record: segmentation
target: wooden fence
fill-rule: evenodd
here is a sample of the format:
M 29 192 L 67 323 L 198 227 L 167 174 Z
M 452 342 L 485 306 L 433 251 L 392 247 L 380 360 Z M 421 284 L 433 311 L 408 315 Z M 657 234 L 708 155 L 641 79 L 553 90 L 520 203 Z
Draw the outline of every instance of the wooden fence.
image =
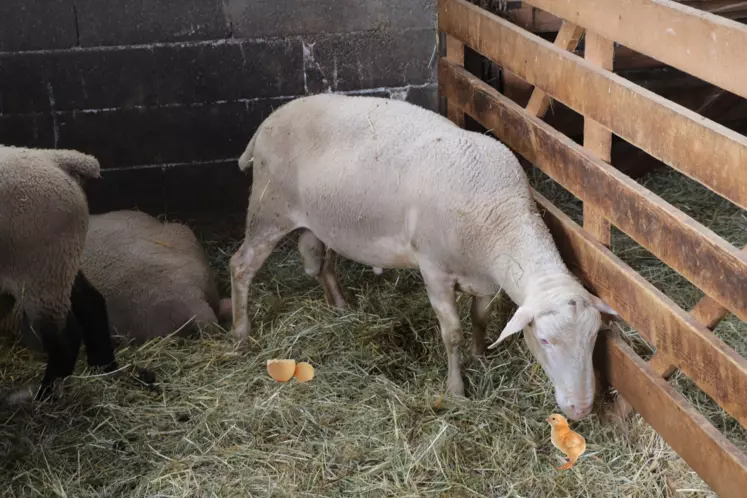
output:
M 666 381 L 677 368 L 743 426 L 747 428 L 747 361 L 716 336 L 711 330 L 728 311 L 747 321 L 747 255 L 609 164 L 613 133 L 743 208 L 747 207 L 747 138 L 612 73 L 613 41 L 747 99 L 747 26 L 670 0 L 526 0 L 522 2 L 563 20 L 553 44 L 464 0 L 439 0 L 439 31 L 445 33 L 446 53 L 439 61 L 439 90 L 447 102 L 449 118 L 463 127 L 465 113 L 584 202 L 583 229 L 537 192 L 536 199 L 565 259 L 586 284 L 657 349 L 650 362 L 642 360 L 616 333 L 600 333 L 597 363 L 612 386 L 720 496 L 744 496 L 747 491 L 747 458 Z M 706 296 L 692 311 L 685 311 L 608 250 L 612 223 L 703 291 Z M 463 68 L 466 45 L 535 87 L 527 107 L 521 107 Z M 553 98 L 584 116 L 584 146 L 579 145 L 541 120 Z M 585 31 L 584 58 L 572 53 Z

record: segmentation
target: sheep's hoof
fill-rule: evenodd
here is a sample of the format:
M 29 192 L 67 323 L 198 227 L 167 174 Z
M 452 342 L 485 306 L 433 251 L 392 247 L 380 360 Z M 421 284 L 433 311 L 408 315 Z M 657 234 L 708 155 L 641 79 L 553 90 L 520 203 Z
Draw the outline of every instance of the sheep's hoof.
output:
M 343 301 L 338 302 L 333 305 L 333 309 L 338 313 L 342 314 L 346 313 L 350 311 L 350 308 L 346 301 L 342 300 Z
M 459 378 L 457 379 L 452 379 L 447 382 L 447 390 L 453 395 L 461 397 L 465 397 L 465 391 L 463 379 Z
M 483 342 L 482 344 L 473 344 L 472 351 L 472 356 L 478 359 L 482 359 L 485 357 L 486 351 L 486 346 Z
M 37 390 L 35 395 L 32 399 L 36 402 L 45 402 L 54 401 L 56 393 L 61 382 L 61 380 L 56 380 L 49 384 L 43 383 L 40 386 Z M 27 388 L 22 388 L 21 390 L 17 391 L 18 396 L 23 396 Z
M 148 387 L 153 388 L 156 381 L 156 377 L 155 373 L 150 370 L 134 365 L 130 371 L 130 375 L 139 385 Z
M 250 326 L 248 320 L 239 320 L 233 324 L 231 332 L 235 342 L 239 345 L 243 345 L 248 342 L 248 339 L 250 331 Z
M 156 376 L 155 373 L 145 368 L 137 367 L 138 371 L 138 376 L 139 380 L 149 385 L 155 384 L 156 380 Z

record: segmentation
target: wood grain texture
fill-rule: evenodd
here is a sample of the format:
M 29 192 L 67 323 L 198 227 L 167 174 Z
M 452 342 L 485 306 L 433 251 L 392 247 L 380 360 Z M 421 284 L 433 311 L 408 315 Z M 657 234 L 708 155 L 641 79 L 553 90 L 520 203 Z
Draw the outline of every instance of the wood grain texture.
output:
M 698 474 L 719 496 L 726 498 L 742 497 L 747 486 L 747 458 L 679 393 L 664 380 L 615 333 L 601 333 L 597 342 L 595 354 L 596 363 L 602 365 L 605 377 L 657 432 Z
M 747 51 L 747 26 L 728 19 L 668 0 L 527 0 L 527 4 L 532 5 L 565 20 L 599 32 L 621 44 L 741 96 L 747 98 L 747 66 L 744 62 Z
M 520 107 L 459 67 L 441 58 L 439 70 L 439 86 L 444 96 L 488 129 L 507 145 L 564 185 L 575 195 L 599 208 L 616 225 L 637 239 L 641 239 L 674 262 L 675 267 L 711 268 L 708 272 L 697 275 L 702 284 L 744 314 L 745 292 L 737 291 L 747 289 L 747 264 L 741 251 L 729 251 L 730 245 L 609 165 L 595 158 L 582 148 L 537 118 L 530 116 Z M 651 343 L 674 359 L 678 367 L 743 425 L 747 426 L 747 362 L 735 352 L 653 286 L 614 256 L 594 249 L 599 243 L 585 232 L 572 238 L 555 241 L 565 249 L 565 255 L 576 254 L 576 259 L 565 259 L 571 266 L 575 264 L 586 271 L 584 276 L 598 294 Z M 694 265 L 694 255 L 699 255 L 698 264 Z M 579 257 L 585 264 L 578 265 Z
M 604 70 L 526 31 L 463 0 L 439 0 L 439 29 L 458 38 L 471 47 L 581 114 L 594 120 L 626 140 L 742 207 L 747 209 L 747 138 L 637 85 L 613 73 Z M 606 36 L 610 36 L 604 29 L 597 27 Z
M 587 117 L 584 120 L 584 147 L 601 160 L 610 164 L 611 160 L 612 134 L 608 129 Z M 608 71 L 613 70 L 614 48 L 614 42 L 592 31 L 587 31 L 585 43 L 585 56 L 586 60 Z M 583 218 L 584 228 L 605 246 L 609 247 L 611 243 L 611 227 L 609 222 L 600 211 L 591 204 L 583 203 Z
M 465 55 L 464 44 L 458 39 L 446 33 L 445 39 L 446 45 L 446 58 L 451 61 L 463 67 Z M 456 106 L 449 104 L 447 99 L 447 117 L 456 124 L 464 129 L 465 124 L 464 119 L 464 113 Z
M 584 29 L 567 22 L 563 22 L 555 39 L 554 45 L 564 50 L 573 52 L 577 47 L 580 40 L 584 33 Z M 528 112 L 539 117 L 543 117 L 550 105 L 552 99 L 548 94 L 541 89 L 535 88 L 526 107 Z
M 529 115 L 520 107 L 464 70 L 442 59 L 439 66 L 439 85 L 441 93 L 463 109 L 505 143 L 586 203 L 590 203 L 603 212 L 605 217 L 643 246 L 743 320 L 747 320 L 747 255 L 616 169 L 592 156 L 580 146 L 539 119 Z
M 713 330 L 727 314 L 729 311 L 709 296 L 706 295 L 694 306 L 690 313 L 696 320 L 708 329 Z M 654 370 L 665 379 L 668 379 L 676 370 L 674 363 L 666 354 L 657 351 L 651 359 L 650 362 Z M 747 244 L 743 250 L 747 252 Z
M 525 0 L 520 8 L 507 11 L 507 18 L 523 28 L 535 33 L 549 33 L 558 31 L 563 21 L 558 17 L 550 13 L 532 6 Z M 677 2 L 686 5 L 730 19 L 747 19 L 747 2 L 741 2 L 733 0 L 684 0 Z M 665 65 L 646 56 L 648 63 L 660 66 Z

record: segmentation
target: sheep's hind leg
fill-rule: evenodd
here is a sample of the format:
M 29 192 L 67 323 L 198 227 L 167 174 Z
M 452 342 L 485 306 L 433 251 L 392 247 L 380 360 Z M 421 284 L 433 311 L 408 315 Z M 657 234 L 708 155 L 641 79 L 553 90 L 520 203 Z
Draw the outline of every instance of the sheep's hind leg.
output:
M 441 334 L 446 348 L 448 366 L 447 389 L 454 395 L 464 396 L 464 383 L 461 375 L 459 361 L 459 347 L 463 338 L 461 326 L 456 306 L 455 291 L 455 280 L 436 269 L 430 270 L 424 269 L 421 265 L 421 270 L 430 302 L 438 318 L 441 330 Z
M 349 308 L 348 307 L 336 276 L 335 267 L 337 254 L 327 247 L 309 230 L 305 229 L 299 236 L 298 243 L 298 248 L 302 258 L 305 271 L 308 275 L 316 277 L 323 289 L 327 302 L 341 312 Z
M 282 220 L 267 220 L 255 214 L 248 225 L 244 241 L 239 249 L 232 257 L 230 262 L 231 284 L 231 293 L 233 322 L 232 331 L 237 342 L 244 342 L 248 338 L 250 330 L 250 324 L 248 316 L 248 295 L 252 280 L 281 239 L 295 228 L 289 223 Z
M 491 312 L 493 298 L 490 296 L 476 296 L 472 297 L 471 310 L 472 327 L 473 339 L 472 352 L 474 356 L 484 356 L 486 347 L 485 338 Z
M 39 335 L 47 355 L 47 362 L 45 373 L 35 399 L 39 401 L 49 399 L 52 395 L 59 381 L 68 377 L 73 373 L 79 352 L 82 334 L 80 325 L 71 309 L 67 315 L 64 327 L 60 325 L 59 321 L 45 316 L 40 317 L 32 320 L 33 328 Z

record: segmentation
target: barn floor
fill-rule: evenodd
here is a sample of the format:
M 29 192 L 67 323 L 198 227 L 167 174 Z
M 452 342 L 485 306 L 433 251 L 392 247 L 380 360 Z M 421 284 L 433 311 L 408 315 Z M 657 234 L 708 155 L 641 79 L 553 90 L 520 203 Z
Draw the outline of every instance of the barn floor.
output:
M 0 486 L 3 496 L 147 496 L 151 497 L 306 496 L 710 496 L 705 483 L 637 416 L 624 431 L 601 425 L 596 416 L 573 427 L 588 439 L 588 451 L 574 469 L 559 474 L 560 453 L 552 447 L 545 418 L 556 409 L 549 382 L 518 337 L 479 362 L 465 352 L 463 369 L 468 381 L 468 400 L 441 399 L 446 369 L 444 349 L 420 279 L 414 273 L 389 271 L 377 278 L 369 268 L 341 261 L 339 274 L 355 312 L 339 317 L 324 304 L 322 290 L 302 272 L 295 246 L 290 241 L 277 250 L 256 281 L 252 296 L 253 340 L 247 350 L 236 350 L 228 333 L 209 332 L 199 341 L 165 339 L 120 352 L 120 363 L 136 362 L 157 371 L 161 392 L 141 390 L 126 383 L 90 377 L 70 378 L 65 395 L 57 404 L 38 406 L 31 411 L 0 411 Z M 647 186 L 738 245 L 747 243 L 746 214 L 672 172 L 660 172 L 644 180 Z M 612 249 L 683 306 L 693 306 L 701 294 L 618 232 Z M 243 217 L 216 224 L 196 224 L 214 262 L 225 294 L 229 292 L 225 265 L 240 236 Z M 311 361 L 318 375 L 309 384 L 277 384 L 266 375 L 265 361 L 276 356 Z M 43 366 L 24 351 L 1 349 L 0 385 L 6 386 L 38 377 Z M 678 375 L 672 381 L 742 448 L 747 448 L 747 433 Z M 729 316 L 716 332 L 743 355 L 747 355 L 747 325 Z M 535 175 L 534 183 L 578 220 L 581 206 L 547 180 Z M 493 338 L 512 307 L 504 302 L 488 333 Z M 640 352 L 647 353 L 647 345 L 625 330 Z M 468 300 L 459 300 L 468 331 Z

